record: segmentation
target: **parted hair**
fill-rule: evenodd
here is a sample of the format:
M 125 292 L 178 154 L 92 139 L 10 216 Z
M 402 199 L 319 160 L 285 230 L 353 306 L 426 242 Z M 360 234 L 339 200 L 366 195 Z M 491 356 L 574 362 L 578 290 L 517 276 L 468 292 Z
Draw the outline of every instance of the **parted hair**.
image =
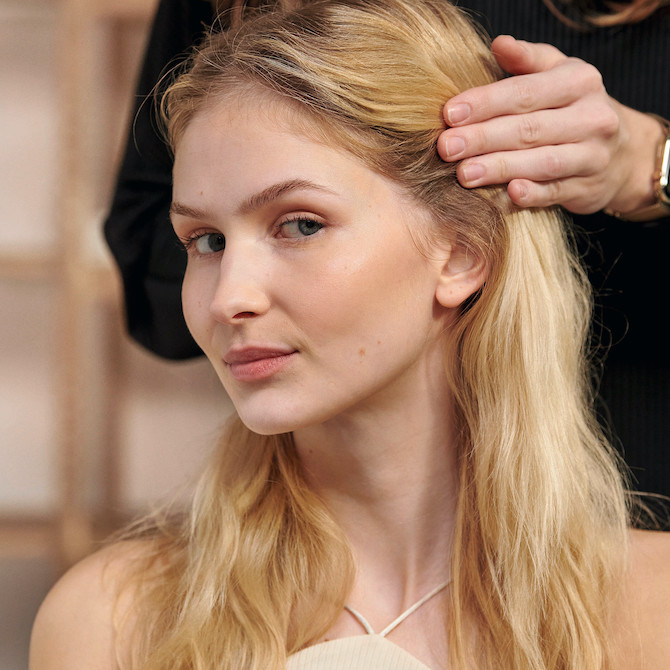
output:
M 301 132 L 349 151 L 373 170 L 392 179 L 433 216 L 435 235 L 455 239 L 488 265 L 487 281 L 463 307 L 445 336 L 444 369 L 454 394 L 460 484 L 453 552 L 443 558 L 453 574 L 447 628 L 451 669 L 594 670 L 607 667 L 607 618 L 625 560 L 627 511 L 619 467 L 594 418 L 587 346 L 591 301 L 588 283 L 572 251 L 568 226 L 556 211 L 513 209 L 500 188 L 464 189 L 457 182 L 454 165 L 442 163 L 434 145 L 444 127 L 441 108 L 449 97 L 502 76 L 486 42 L 461 12 L 445 0 L 322 0 L 287 9 L 255 10 L 240 14 L 230 29 L 211 34 L 162 98 L 169 139 L 176 153 L 185 128 L 202 109 L 247 95 L 265 95 L 294 107 Z M 306 486 L 290 435 L 260 437 L 234 419 L 222 436 L 216 454 L 203 475 L 187 518 L 177 526 L 156 524 L 147 541 L 149 557 L 139 563 L 133 582 L 137 587 L 134 657 L 137 667 L 171 670 L 281 670 L 290 654 L 317 641 L 340 615 L 355 574 L 347 541 L 323 502 Z

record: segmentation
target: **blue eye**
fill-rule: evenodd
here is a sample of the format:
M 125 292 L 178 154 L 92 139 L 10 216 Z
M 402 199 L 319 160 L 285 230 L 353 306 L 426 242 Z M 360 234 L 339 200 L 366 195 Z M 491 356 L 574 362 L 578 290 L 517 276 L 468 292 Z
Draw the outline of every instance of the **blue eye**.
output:
M 289 238 L 299 238 L 313 235 L 323 228 L 323 224 L 311 219 L 303 218 L 298 218 L 293 220 L 287 221 L 281 224 L 281 228 L 282 236 Z
M 225 236 L 220 233 L 207 233 L 197 237 L 193 242 L 197 252 L 204 255 L 221 252 L 225 249 Z

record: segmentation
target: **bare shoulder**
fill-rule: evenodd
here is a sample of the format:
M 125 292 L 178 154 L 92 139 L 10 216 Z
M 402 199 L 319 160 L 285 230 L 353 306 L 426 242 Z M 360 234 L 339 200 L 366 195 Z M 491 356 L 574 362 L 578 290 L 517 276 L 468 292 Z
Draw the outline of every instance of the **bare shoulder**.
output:
M 632 530 L 630 536 L 629 581 L 633 592 L 639 594 L 638 606 L 645 615 L 655 618 L 664 619 L 666 623 L 670 621 L 670 533 Z M 666 636 L 670 627 L 666 627 Z
M 630 535 L 630 546 L 629 563 L 620 606 L 617 613 L 618 628 L 621 635 L 619 643 L 625 640 L 625 652 L 621 657 L 629 659 L 625 667 L 654 670 L 658 668 L 670 667 L 670 577 L 670 533 L 631 530 Z
M 116 639 L 114 621 L 120 610 L 129 608 L 128 595 L 123 591 L 124 577 L 133 563 L 140 558 L 146 549 L 142 542 L 136 541 L 112 545 L 88 557 L 69 570 L 54 586 L 41 606 L 33 627 L 30 654 L 30 670 L 62 670 L 76 668 L 83 670 L 110 670 L 118 668 L 119 641 Z

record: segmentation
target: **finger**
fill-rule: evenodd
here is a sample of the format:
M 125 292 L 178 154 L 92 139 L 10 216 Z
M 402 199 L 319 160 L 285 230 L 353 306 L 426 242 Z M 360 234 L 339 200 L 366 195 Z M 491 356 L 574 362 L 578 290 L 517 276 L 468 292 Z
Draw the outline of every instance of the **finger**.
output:
M 526 150 L 493 153 L 462 161 L 457 168 L 457 176 L 461 185 L 470 188 L 494 184 L 508 183 L 514 179 L 525 179 L 537 182 L 547 182 L 576 177 L 586 177 L 604 172 L 610 157 L 606 150 L 595 147 L 577 144 L 542 147 Z
M 545 182 L 535 182 L 528 180 L 513 180 L 508 184 L 507 191 L 512 202 L 519 207 L 546 207 L 556 205 L 560 205 L 572 213 L 587 214 L 601 210 L 607 203 L 607 195 L 594 189 L 588 181 L 582 178 L 575 178 Z
M 491 45 L 492 51 L 499 64 L 506 72 L 516 75 L 543 72 L 555 67 L 567 58 L 561 51 L 549 44 L 528 42 L 516 39 L 508 35 L 502 35 L 493 40 Z
M 470 89 L 450 99 L 444 106 L 444 117 L 447 124 L 453 127 L 484 121 L 500 115 L 527 113 L 538 110 L 565 107 L 587 94 L 602 89 L 602 78 L 596 68 L 577 59 L 565 59 L 560 65 L 549 71 L 515 76 L 486 85 Z
M 542 146 L 577 143 L 595 134 L 603 123 L 599 115 L 576 115 L 571 107 L 562 109 L 542 110 L 528 114 L 508 115 L 494 118 L 484 122 L 458 128 L 448 129 L 438 137 L 437 146 L 440 156 L 447 161 L 459 160 L 488 153 L 501 151 L 520 150 Z M 604 110 L 613 114 L 610 107 Z

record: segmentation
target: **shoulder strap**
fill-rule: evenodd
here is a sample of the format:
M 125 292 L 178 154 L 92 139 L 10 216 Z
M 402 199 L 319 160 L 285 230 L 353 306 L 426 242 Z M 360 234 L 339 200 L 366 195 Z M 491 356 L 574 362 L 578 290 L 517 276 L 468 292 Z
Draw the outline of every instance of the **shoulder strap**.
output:
M 349 612 L 358 622 L 366 632 L 367 634 L 385 637 L 420 607 L 444 589 L 450 584 L 451 580 L 447 580 L 436 587 L 402 613 L 381 631 L 377 635 L 367 620 L 360 613 L 349 606 L 345 604 L 345 610 Z

